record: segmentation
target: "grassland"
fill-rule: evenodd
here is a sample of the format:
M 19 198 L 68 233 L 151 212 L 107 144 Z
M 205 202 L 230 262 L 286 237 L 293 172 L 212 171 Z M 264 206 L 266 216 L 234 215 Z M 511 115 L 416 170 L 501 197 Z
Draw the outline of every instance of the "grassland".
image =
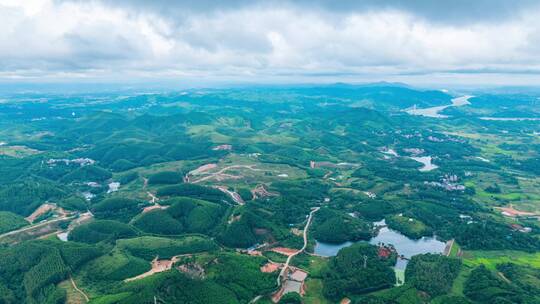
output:
M 323 287 L 323 283 L 321 279 L 307 279 L 305 283 L 306 285 L 306 293 L 303 299 L 304 303 L 307 304 L 327 304 L 331 303 L 331 302 L 327 300 L 324 296 L 322 292 Z
M 0 155 L 10 156 L 11 157 L 18 158 L 22 158 L 40 153 L 40 151 L 24 146 L 0 146 Z
M 216 249 L 216 246 L 214 242 L 208 238 L 199 236 L 187 236 L 175 239 L 162 237 L 143 236 L 137 238 L 117 240 L 117 246 L 120 250 L 124 250 L 136 256 L 141 257 L 149 261 L 153 259 L 157 256 L 160 258 L 165 259 L 178 255 L 208 251 Z
M 135 257 L 119 250 L 115 250 L 110 253 L 100 257 L 98 259 L 94 260 L 87 265 L 84 270 L 87 276 L 95 279 L 109 281 L 120 281 L 143 273 L 151 269 L 150 263 L 140 258 Z

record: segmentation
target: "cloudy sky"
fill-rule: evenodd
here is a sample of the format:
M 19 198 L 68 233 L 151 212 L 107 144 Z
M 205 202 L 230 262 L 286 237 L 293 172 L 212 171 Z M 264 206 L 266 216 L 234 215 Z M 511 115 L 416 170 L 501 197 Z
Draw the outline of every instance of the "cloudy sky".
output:
M 186 80 L 234 82 L 332 82 L 401 81 L 413 83 L 528 84 L 540 85 L 540 1 L 474 0 L 433 1 L 429 0 L 392 1 L 370 0 L 308 0 L 288 1 L 284 0 L 172 1 L 118 0 L 114 1 L 0 0 L 0 81 L 133 81 Z

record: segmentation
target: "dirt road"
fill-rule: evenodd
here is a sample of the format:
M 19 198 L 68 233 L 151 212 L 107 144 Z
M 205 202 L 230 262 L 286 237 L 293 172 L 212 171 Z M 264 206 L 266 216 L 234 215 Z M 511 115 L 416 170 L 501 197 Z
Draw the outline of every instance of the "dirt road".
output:
M 197 180 L 191 181 L 191 183 L 198 183 L 212 178 L 221 176 L 222 175 L 226 175 L 224 174 L 227 170 L 236 169 L 241 169 L 239 168 L 248 169 L 254 171 L 267 171 L 265 170 L 253 168 L 256 166 L 254 165 L 234 165 L 223 168 L 215 173 L 208 173 L 210 174 Z M 231 178 L 240 178 L 243 176 L 238 176 L 228 175 L 227 173 L 226 177 Z
M 63 217 L 48 221 L 40 223 L 26 227 L 16 230 L 5 233 L 0 235 L 0 239 L 4 238 L 4 237 L 16 234 L 35 229 L 45 226 L 49 224 L 65 220 L 69 220 L 70 219 L 75 218 L 75 216 L 67 216 Z
M 448 256 L 450 256 L 451 251 L 455 241 L 456 240 L 452 239 L 448 241 L 447 241 L 443 254 L 443 255 Z
M 83 291 L 78 288 L 75 282 L 71 276 L 70 279 L 71 283 L 73 287 L 76 291 L 77 291 L 83 296 L 87 303 L 89 302 L 89 298 Z

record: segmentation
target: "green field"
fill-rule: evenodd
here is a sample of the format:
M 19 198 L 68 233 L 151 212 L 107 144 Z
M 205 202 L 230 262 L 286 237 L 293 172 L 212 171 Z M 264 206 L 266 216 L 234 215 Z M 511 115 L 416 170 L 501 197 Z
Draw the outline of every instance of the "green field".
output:
M 188 236 L 176 239 L 160 237 L 145 236 L 136 238 L 117 240 L 117 246 L 120 250 L 124 250 L 136 256 L 141 257 L 149 261 L 153 259 L 157 256 L 162 259 L 172 258 L 172 256 L 206 251 L 210 251 L 216 249 L 215 243 L 211 240 L 207 238 L 198 236 Z
M 464 252 L 464 264 L 471 267 L 475 267 L 481 264 L 486 266 L 489 269 L 494 270 L 497 264 L 508 263 L 513 263 L 521 265 L 524 265 L 536 268 L 540 268 L 540 252 L 534 253 L 528 253 L 516 251 L 468 251 Z

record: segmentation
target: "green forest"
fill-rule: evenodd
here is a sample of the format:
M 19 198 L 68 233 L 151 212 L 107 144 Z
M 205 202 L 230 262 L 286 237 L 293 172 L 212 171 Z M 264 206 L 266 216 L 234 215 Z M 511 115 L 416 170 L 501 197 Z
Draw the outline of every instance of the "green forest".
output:
M 469 92 L 427 90 L 382 83 L 371 85 L 324 85 L 251 87 L 139 93 L 132 92 L 4 94 L 0 103 L 0 303 L 94 304 L 155 303 L 387 303 L 392 304 L 501 303 L 540 304 L 540 185 L 539 170 L 540 144 L 538 123 L 526 120 L 484 120 L 484 116 L 502 117 L 512 105 L 523 112 L 538 113 L 532 94 L 505 94 L 488 90 Z M 407 114 L 409 107 L 427 108 L 445 105 L 470 92 L 469 105 L 444 108 L 445 119 Z

